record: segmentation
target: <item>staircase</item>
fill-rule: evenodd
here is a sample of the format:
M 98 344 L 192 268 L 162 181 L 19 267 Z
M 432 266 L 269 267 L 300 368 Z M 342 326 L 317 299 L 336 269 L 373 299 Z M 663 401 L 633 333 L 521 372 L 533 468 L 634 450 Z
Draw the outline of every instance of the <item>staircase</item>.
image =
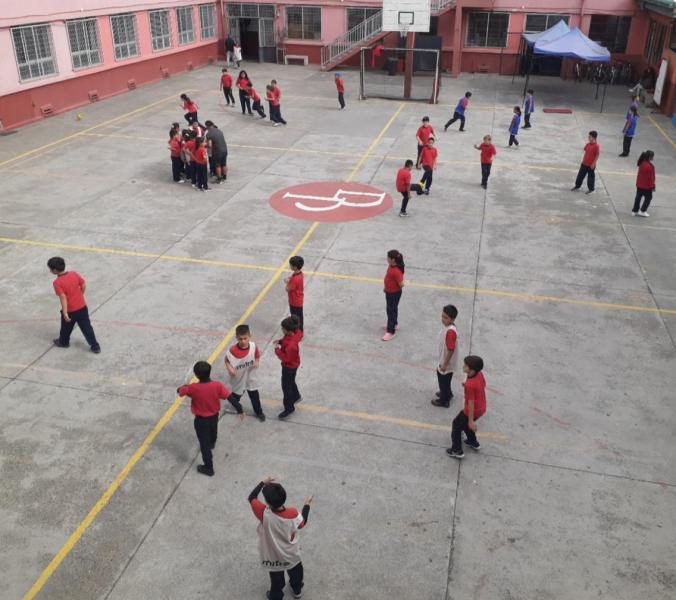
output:
M 385 36 L 388 32 L 382 30 L 382 11 L 380 11 L 321 48 L 321 70 L 326 71 L 331 70 L 341 63 L 353 56 L 364 46 L 368 46 Z M 432 0 L 430 5 L 432 16 L 438 16 L 446 12 L 454 6 L 456 0 Z

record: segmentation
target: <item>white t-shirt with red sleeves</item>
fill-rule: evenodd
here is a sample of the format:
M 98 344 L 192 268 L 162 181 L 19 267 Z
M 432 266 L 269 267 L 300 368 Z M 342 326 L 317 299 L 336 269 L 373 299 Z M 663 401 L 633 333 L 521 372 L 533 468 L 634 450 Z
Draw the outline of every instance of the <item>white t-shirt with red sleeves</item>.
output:
M 230 386 L 233 393 L 240 396 L 246 391 L 254 391 L 258 389 L 257 381 L 255 376 L 257 369 L 254 368 L 255 361 L 260 357 L 260 353 L 255 343 L 250 340 L 248 349 L 241 349 L 237 343 L 228 349 L 225 359 L 232 367 L 235 371 L 235 376 L 230 378 Z
M 269 571 L 281 571 L 288 570 L 298 565 L 301 561 L 297 532 L 304 524 L 303 516 L 294 508 L 287 508 L 277 513 L 255 498 L 251 503 L 252 510 L 260 522 L 257 529 L 259 540 L 259 550 L 262 568 Z
M 438 335 L 438 340 L 439 358 L 437 364 L 437 369 L 439 373 L 443 375 L 453 373 L 457 368 L 458 364 L 457 331 L 455 325 L 452 324 L 447 326 L 442 327 Z M 443 371 L 441 370 L 440 366 L 444 361 L 447 352 L 452 350 L 453 354 L 449 363 L 447 370 Z

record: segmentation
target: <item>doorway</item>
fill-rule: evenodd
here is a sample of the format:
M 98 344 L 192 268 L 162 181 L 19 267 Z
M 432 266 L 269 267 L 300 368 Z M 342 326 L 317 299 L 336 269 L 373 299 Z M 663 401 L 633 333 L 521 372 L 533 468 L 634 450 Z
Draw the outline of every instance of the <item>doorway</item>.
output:
M 274 5 L 242 4 L 226 4 L 227 12 L 227 28 L 230 36 L 242 46 L 242 59 L 262 62 L 277 62 L 274 21 L 276 9 Z

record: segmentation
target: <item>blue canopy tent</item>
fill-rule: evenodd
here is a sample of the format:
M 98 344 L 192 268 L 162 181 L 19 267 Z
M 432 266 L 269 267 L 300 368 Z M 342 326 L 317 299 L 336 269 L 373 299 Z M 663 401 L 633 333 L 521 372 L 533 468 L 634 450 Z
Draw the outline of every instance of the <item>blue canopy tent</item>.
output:
M 592 62 L 610 62 L 611 58 L 610 53 L 606 48 L 593 41 L 581 32 L 579 28 L 574 28 L 567 33 L 556 38 L 547 40 L 541 39 L 535 41 L 534 46 L 534 54 L 539 55 L 557 56 L 567 58 L 575 58 Z
M 522 75 L 526 75 L 532 70 L 533 62 L 533 48 L 536 42 L 541 41 L 552 41 L 570 32 L 570 29 L 564 20 L 559 20 L 555 25 L 546 30 L 535 33 L 522 33 L 519 52 L 520 58 L 512 77 L 512 83 L 517 72 L 520 68 Z

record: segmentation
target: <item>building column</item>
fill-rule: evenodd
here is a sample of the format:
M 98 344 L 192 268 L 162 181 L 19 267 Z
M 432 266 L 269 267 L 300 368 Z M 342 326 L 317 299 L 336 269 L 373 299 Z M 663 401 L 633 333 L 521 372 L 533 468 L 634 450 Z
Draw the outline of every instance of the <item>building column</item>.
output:
M 461 66 L 462 38 L 462 3 L 458 0 L 456 3 L 454 19 L 453 53 L 451 74 L 454 78 L 460 76 Z

